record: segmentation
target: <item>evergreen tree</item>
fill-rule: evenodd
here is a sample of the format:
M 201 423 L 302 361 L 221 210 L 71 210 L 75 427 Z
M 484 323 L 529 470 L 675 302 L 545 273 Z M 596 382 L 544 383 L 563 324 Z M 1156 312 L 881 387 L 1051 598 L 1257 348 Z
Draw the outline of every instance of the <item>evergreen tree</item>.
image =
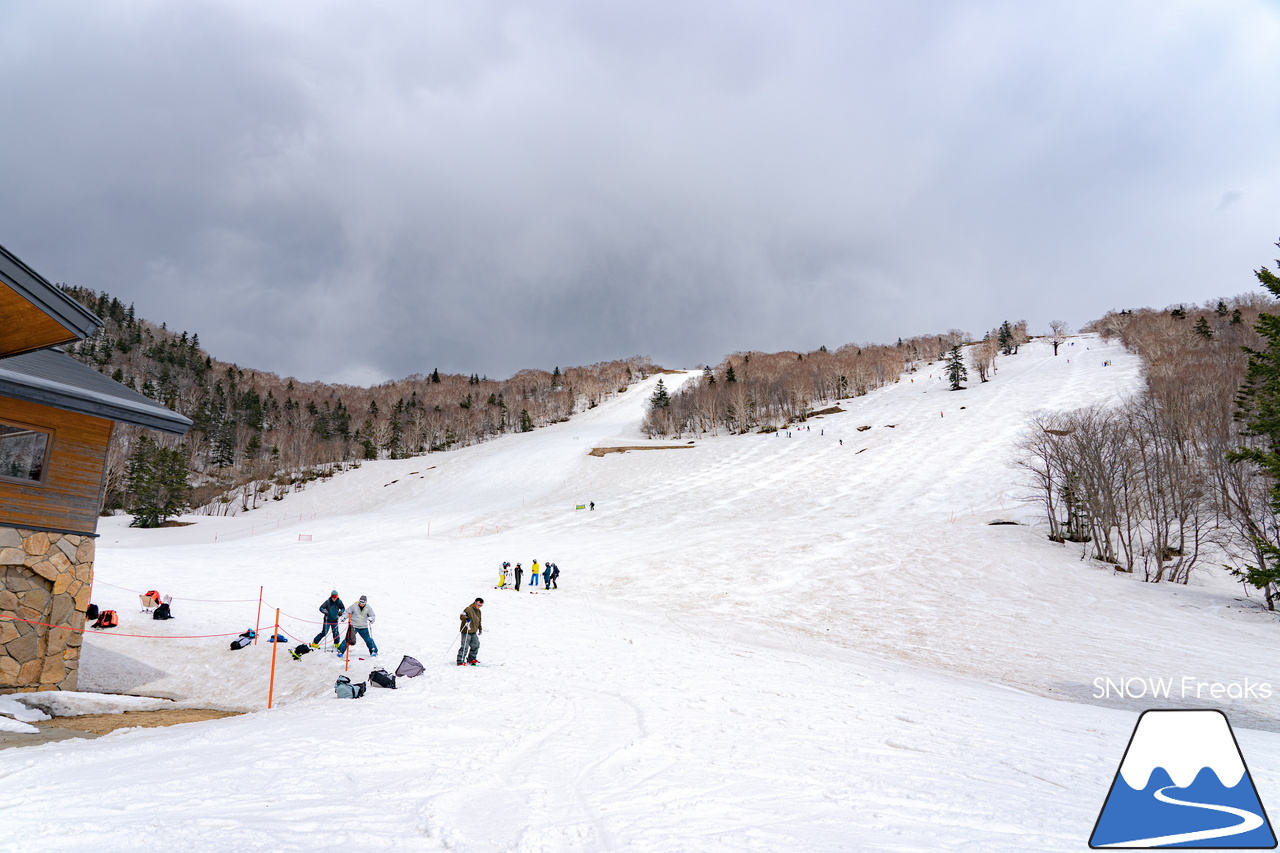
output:
M 1214 335 L 1213 331 L 1209 325 L 1207 319 L 1202 315 L 1197 321 L 1194 327 L 1194 332 L 1198 335 L 1206 339 L 1212 339 Z
M 160 526 L 166 519 L 180 514 L 188 505 L 189 495 L 187 459 L 181 450 L 162 448 L 151 437 L 143 435 L 128 462 L 129 511 L 133 516 L 132 526 L 150 528 Z
M 726 382 L 730 383 L 734 383 L 737 381 L 732 364 L 731 363 L 728 367 L 726 375 Z
M 670 404 L 670 397 L 661 377 L 658 381 L 654 394 L 650 398 L 650 403 L 653 408 L 668 408 Z
M 1014 336 L 1009 321 L 1005 320 L 998 329 L 997 341 L 1001 354 L 1008 356 L 1013 353 L 1014 341 Z
M 965 387 L 961 383 L 967 380 L 968 375 L 960 345 L 954 345 L 950 351 L 945 369 L 951 384 L 950 390 L 961 390 Z
M 441 381 L 438 371 L 438 369 L 434 369 L 429 380 L 433 383 L 439 384 Z
M 1265 349 L 1257 350 L 1245 347 L 1248 358 L 1246 379 L 1237 398 L 1237 419 L 1246 421 L 1242 435 L 1257 440 L 1249 446 L 1242 446 L 1228 454 L 1229 461 L 1253 463 L 1267 479 L 1270 510 L 1273 514 L 1280 514 L 1280 315 L 1265 312 L 1260 314 L 1254 330 L 1265 340 Z M 1280 545 L 1258 534 L 1255 538 L 1256 551 L 1263 556 L 1262 564 L 1235 571 L 1244 581 L 1263 591 L 1271 609 L 1280 590 Z M 1280 277 L 1263 267 L 1255 273 L 1262 286 L 1280 299 Z
M 520 413 L 519 426 L 521 432 L 531 432 L 534 428 L 531 416 L 529 414 L 526 409 L 522 409 Z
M 710 386 L 715 385 L 715 378 L 709 366 L 704 367 L 703 380 L 706 385 Z

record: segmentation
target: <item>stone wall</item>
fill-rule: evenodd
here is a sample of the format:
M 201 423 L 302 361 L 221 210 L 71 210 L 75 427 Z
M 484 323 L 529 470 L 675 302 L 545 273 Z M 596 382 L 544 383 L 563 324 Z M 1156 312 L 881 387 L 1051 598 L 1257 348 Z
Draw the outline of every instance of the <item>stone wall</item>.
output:
M 91 592 L 95 540 L 91 536 L 51 533 L 0 526 L 0 618 L 0 632 L 0 693 L 76 688 L 83 626 Z

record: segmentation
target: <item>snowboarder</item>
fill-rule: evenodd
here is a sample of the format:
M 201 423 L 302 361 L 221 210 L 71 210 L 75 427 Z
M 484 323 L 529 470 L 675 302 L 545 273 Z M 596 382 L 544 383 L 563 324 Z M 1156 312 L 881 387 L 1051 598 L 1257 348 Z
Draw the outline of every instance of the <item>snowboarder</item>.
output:
M 326 634 L 331 631 L 335 646 L 341 645 L 339 634 L 338 623 L 345 609 L 345 605 L 340 598 L 337 589 L 331 591 L 330 596 L 322 602 L 318 609 L 323 615 L 323 627 L 310 644 L 311 648 L 319 649 L 319 644 Z
M 547 589 L 558 589 L 557 579 L 559 574 L 558 564 L 552 563 L 548 563 L 546 568 L 545 577 L 545 585 Z
M 349 607 L 346 612 L 350 628 L 363 639 L 372 657 L 378 657 L 377 647 L 371 636 L 369 627 L 376 617 L 372 608 L 367 605 L 367 596 L 362 595 L 357 603 Z M 347 644 L 340 644 L 336 650 L 340 656 L 344 653 Z M 354 644 L 354 638 L 350 638 L 350 643 Z
M 540 567 L 538 561 L 535 559 L 532 564 L 530 570 L 530 587 L 537 587 L 539 584 Z
M 515 590 L 518 591 L 520 590 L 522 576 L 523 574 L 523 569 L 521 564 L 517 563 L 514 570 L 515 580 Z
M 482 632 L 482 622 L 481 609 L 485 600 L 479 597 L 460 614 L 460 641 L 457 662 L 458 666 L 479 664 L 477 657 L 479 646 L 479 636 Z

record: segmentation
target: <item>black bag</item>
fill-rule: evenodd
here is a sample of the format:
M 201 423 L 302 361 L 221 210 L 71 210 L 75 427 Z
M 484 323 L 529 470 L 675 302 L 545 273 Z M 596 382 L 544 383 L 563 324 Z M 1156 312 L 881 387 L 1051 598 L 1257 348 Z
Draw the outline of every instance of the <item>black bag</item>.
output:
M 99 615 L 99 607 L 95 604 L 90 604 L 86 612 L 85 618 L 86 622 L 91 622 L 97 619 Z
M 312 649 L 306 644 L 299 644 L 291 653 L 292 660 L 300 660 L 302 656 L 312 651 Z
M 171 613 L 171 609 L 169 603 L 163 603 L 156 608 L 152 615 L 153 620 L 165 620 L 174 618 Z
M 419 661 L 412 657 L 405 655 L 397 668 L 395 676 L 411 678 L 420 675 L 424 672 L 424 667 Z
M 391 689 L 396 689 L 396 677 L 386 672 L 384 668 L 376 668 L 369 675 L 369 681 L 380 687 Z
M 256 632 L 251 629 L 241 634 L 236 640 L 231 642 L 230 647 L 232 650 L 241 649 L 252 643 L 256 636 Z

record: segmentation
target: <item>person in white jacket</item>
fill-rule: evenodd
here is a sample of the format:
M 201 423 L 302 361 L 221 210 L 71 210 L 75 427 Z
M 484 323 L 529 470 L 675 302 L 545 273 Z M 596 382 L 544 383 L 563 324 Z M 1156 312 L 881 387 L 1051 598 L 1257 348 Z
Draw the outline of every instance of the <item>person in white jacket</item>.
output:
M 350 629 L 360 636 L 364 641 L 372 657 L 378 657 L 377 647 L 370 633 L 370 626 L 376 619 L 373 609 L 367 605 L 367 596 L 361 595 L 357 603 L 347 608 L 346 613 Z M 348 643 L 341 644 L 335 649 L 339 655 L 343 655 L 349 643 L 354 643 L 354 638 L 348 633 Z

